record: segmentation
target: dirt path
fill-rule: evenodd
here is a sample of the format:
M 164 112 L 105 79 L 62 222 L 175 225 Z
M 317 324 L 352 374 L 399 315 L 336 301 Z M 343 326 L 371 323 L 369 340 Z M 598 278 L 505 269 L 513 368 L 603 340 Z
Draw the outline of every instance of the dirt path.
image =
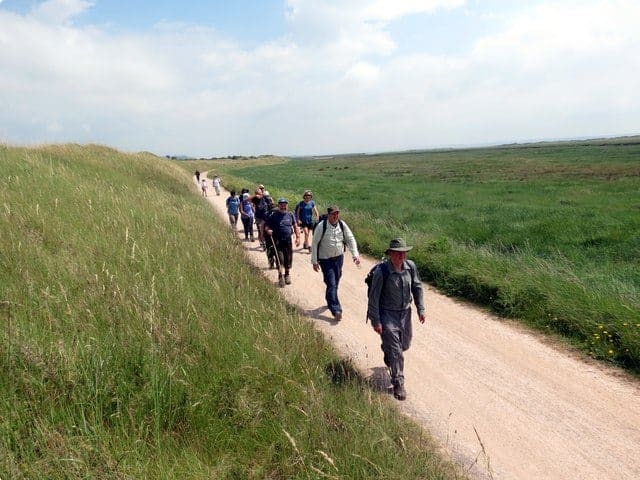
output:
M 525 479 L 640 480 L 640 388 L 637 382 L 611 369 L 580 360 L 540 340 L 537 336 L 475 308 L 442 295 L 426 285 L 427 322 L 422 326 L 414 319 L 414 341 L 405 358 L 405 372 L 408 397 L 405 402 L 397 402 L 398 408 L 430 431 L 448 454 L 475 479 Z M 366 289 L 363 279 L 374 261 L 364 256 L 361 269 L 346 261 L 339 292 L 344 311 L 344 319 L 336 324 L 325 307 L 322 275 L 313 271 L 308 253 L 298 250 L 294 253 L 291 285 L 279 290 L 290 303 L 298 305 L 344 356 L 352 359 L 355 365 L 384 388 L 384 367 L 379 337 L 365 321 Z M 267 268 L 266 257 L 257 242 L 244 244 L 249 258 L 275 285 L 278 273 Z M 209 200 L 219 215 L 226 219 L 226 190 L 218 197 L 209 189 Z

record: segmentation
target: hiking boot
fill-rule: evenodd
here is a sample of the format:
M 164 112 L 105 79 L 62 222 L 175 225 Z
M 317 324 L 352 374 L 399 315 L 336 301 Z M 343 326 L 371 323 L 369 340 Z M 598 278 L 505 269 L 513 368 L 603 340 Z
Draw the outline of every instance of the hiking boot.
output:
M 281 274 L 279 274 L 279 276 L 278 283 L 280 287 L 284 287 L 285 285 L 285 279 L 283 275 Z
M 285 274 L 284 278 L 285 284 L 290 285 L 291 283 L 291 279 L 289 274 Z
M 269 267 L 270 269 L 274 269 L 275 267 L 275 260 L 272 258 L 270 258 L 269 261 Z
M 396 399 L 401 401 L 405 400 L 407 395 L 403 384 L 395 384 L 393 388 L 393 392 L 394 396 Z
M 336 312 L 334 315 L 334 319 L 336 322 L 340 322 L 342 318 L 342 313 L 340 312 Z

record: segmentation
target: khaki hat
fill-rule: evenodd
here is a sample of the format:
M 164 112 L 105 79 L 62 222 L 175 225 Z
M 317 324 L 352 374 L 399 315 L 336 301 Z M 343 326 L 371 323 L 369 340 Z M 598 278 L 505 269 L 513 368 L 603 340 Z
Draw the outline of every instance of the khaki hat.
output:
M 392 240 L 391 239 L 387 252 L 390 251 L 394 251 L 405 252 L 409 251 L 414 247 L 412 246 L 408 246 L 404 238 L 396 238 Z
M 337 205 L 333 205 L 329 207 L 328 206 L 327 213 L 330 214 L 334 212 L 340 212 L 340 210 L 338 206 Z

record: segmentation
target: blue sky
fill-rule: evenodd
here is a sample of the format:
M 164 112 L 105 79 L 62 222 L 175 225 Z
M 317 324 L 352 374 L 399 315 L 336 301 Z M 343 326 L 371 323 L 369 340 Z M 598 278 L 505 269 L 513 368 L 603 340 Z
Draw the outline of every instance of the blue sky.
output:
M 298 155 L 380 151 L 635 134 L 640 133 L 640 28 L 640 0 L 527 0 L 266 0 L 204 1 L 135 0 L 0 0 L 0 142 L 15 145 L 69 142 L 105 144 L 125 151 L 149 151 L 159 154 L 183 154 L 201 157 L 263 154 Z

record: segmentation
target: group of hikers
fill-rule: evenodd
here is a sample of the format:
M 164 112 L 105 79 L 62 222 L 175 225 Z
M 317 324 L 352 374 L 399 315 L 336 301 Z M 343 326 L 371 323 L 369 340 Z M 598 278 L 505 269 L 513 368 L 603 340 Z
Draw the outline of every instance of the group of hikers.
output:
M 200 172 L 196 169 L 195 176 L 197 181 L 200 186 L 202 192 L 202 196 L 207 196 L 207 182 L 205 178 L 200 179 Z M 221 192 L 220 187 L 221 189 L 221 181 L 220 176 L 216 175 L 212 179 L 212 186 L 217 196 L 220 196 Z
M 335 205 L 328 207 L 326 214 L 320 215 L 310 190 L 304 191 L 302 199 L 291 212 L 287 198 L 282 197 L 275 202 L 261 183 L 251 196 L 248 189 L 243 189 L 238 196 L 233 189 L 226 201 L 227 213 L 231 227 L 235 232 L 238 227 L 238 219 L 242 222 L 245 242 L 255 242 L 254 223 L 261 248 L 266 252 L 270 268 L 278 268 L 278 283 L 280 287 L 291 284 L 290 272 L 292 267 L 294 247 L 299 248 L 303 239 L 302 249 L 311 253 L 311 263 L 315 272 L 321 271 L 326 288 L 325 295 L 326 305 L 336 322 L 341 321 L 343 312 L 338 296 L 338 288 L 342 273 L 345 253 L 348 249 L 354 263 L 360 266 L 360 258 L 356 240 L 350 228 L 340 217 L 340 208 Z M 399 400 L 406 400 L 406 391 L 404 385 L 404 353 L 410 346 L 412 337 L 411 308 L 412 298 L 415 303 L 420 323 L 425 323 L 425 308 L 422 285 L 415 263 L 407 258 L 407 252 L 412 249 L 403 238 L 396 238 L 390 241 L 386 254 L 386 260 L 374 266 L 367 275 L 368 295 L 367 317 L 371 322 L 373 329 L 381 337 L 384 362 L 389 369 L 394 397 Z

